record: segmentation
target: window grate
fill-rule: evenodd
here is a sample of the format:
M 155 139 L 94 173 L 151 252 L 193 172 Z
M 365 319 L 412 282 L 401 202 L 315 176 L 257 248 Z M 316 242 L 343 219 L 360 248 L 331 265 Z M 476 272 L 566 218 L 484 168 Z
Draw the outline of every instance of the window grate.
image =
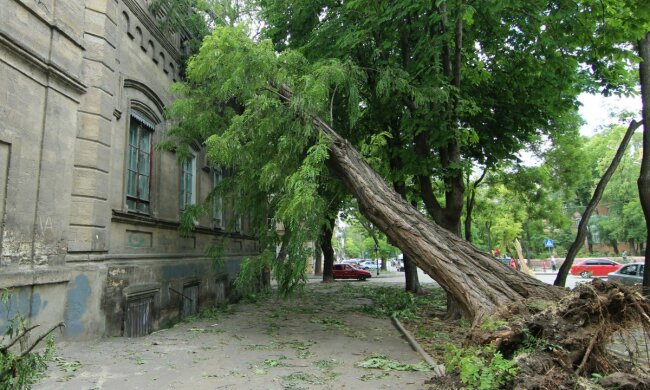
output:
M 127 301 L 127 305 L 125 327 L 125 337 L 141 337 L 147 335 L 151 332 L 153 325 L 153 314 L 154 296 L 146 296 L 135 299 L 131 299 Z
M 199 284 L 190 285 L 183 288 L 181 319 L 194 315 L 198 313 L 198 306 L 199 288 Z

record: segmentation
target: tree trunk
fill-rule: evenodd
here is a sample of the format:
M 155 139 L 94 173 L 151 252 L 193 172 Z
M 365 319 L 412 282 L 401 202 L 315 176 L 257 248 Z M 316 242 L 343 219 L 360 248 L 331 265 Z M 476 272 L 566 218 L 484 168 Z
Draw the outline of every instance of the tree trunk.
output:
M 619 254 L 618 244 L 617 240 L 613 240 L 612 239 L 611 244 L 613 248 L 614 253 L 618 256 Z
M 334 280 L 333 276 L 334 254 L 334 250 L 332 245 L 333 227 L 335 222 L 333 218 L 329 218 L 327 224 L 323 225 L 321 232 L 320 243 L 322 252 L 324 257 L 323 272 L 323 282 L 333 282 Z
M 423 290 L 420 284 L 416 266 L 409 259 L 407 254 L 403 253 L 404 272 L 405 278 L 405 291 L 410 292 L 416 294 L 421 294 Z M 396 192 L 400 195 L 403 200 L 406 201 L 406 189 L 405 185 L 401 184 L 394 184 L 394 188 Z M 395 243 L 391 242 L 391 244 L 397 246 Z
M 630 256 L 636 256 L 637 254 L 636 246 L 635 244 L 635 240 L 633 239 L 629 239 Z
M 472 225 L 472 213 L 475 202 L 476 190 L 485 176 L 488 170 L 488 166 L 486 166 L 481 176 L 472 185 L 467 198 L 466 207 L 466 216 L 464 225 L 465 231 L 465 237 L 466 241 L 471 242 L 472 240 L 471 223 Z M 468 177 L 468 183 L 467 187 L 470 188 L 469 184 L 469 175 Z
M 351 145 L 319 118 L 314 118 L 314 126 L 330 138 L 330 156 L 328 164 L 355 197 L 363 214 L 395 243 L 411 261 L 434 279 L 456 301 L 466 317 L 478 324 L 500 306 L 527 298 L 556 299 L 564 295 L 564 291 L 549 286 L 536 279 L 507 267 L 488 254 L 479 250 L 466 241 L 429 220 L 386 184 L 382 177 L 371 168 Z
M 408 255 L 405 252 L 403 255 L 403 259 L 405 275 L 405 291 L 410 292 L 416 294 L 421 294 L 423 291 L 419 281 L 417 270 L 417 266 L 411 261 Z
M 643 291 L 645 296 L 650 296 L 650 265 L 649 261 L 650 257 L 650 236 L 650 32 L 648 32 L 638 45 L 641 62 L 639 66 L 642 104 L 642 119 L 644 124 L 643 141 L 643 154 L 640 175 L 637 183 L 639 191 L 641 205 L 645 216 L 647 236 L 646 238 L 645 263 L 643 282 Z
M 322 250 L 320 244 L 319 244 L 315 246 L 315 251 L 314 249 L 315 255 L 315 260 L 314 273 L 317 277 L 323 274 L 322 259 Z
M 485 226 L 487 234 L 487 241 L 488 249 L 491 253 L 493 249 L 492 241 L 491 232 L 491 223 L 486 221 Z
M 593 195 L 584 212 L 579 223 L 576 239 L 572 244 L 569 249 L 565 260 L 562 264 L 558 272 L 554 285 L 561 286 L 565 285 L 567 276 L 575 257 L 584 241 L 587 234 L 587 228 L 590 217 L 597 205 L 608 182 L 618 166 L 626 148 L 635 130 L 641 125 L 635 121 L 632 121 L 629 126 L 623 138 L 611 163 L 595 188 Z M 591 243 L 589 243 L 590 249 L 591 252 Z

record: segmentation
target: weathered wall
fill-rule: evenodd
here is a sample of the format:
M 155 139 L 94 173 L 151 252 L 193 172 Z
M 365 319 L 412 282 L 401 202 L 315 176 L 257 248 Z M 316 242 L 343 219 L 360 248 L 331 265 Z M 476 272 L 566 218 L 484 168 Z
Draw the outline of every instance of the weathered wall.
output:
M 236 275 L 241 258 L 257 254 L 255 240 L 241 233 L 212 229 L 210 217 L 202 218 L 192 236 L 183 238 L 178 234 L 180 171 L 175 154 L 154 149 L 151 168 L 151 213 L 142 216 L 129 211 L 126 202 L 127 138 L 134 108 L 147 114 L 155 125 L 153 143 L 165 138 L 164 108 L 170 103 L 169 85 L 180 77 L 180 36 L 162 32 L 142 0 L 80 0 L 52 1 L 0 0 L 0 177 L 0 288 L 9 288 L 13 293 L 10 304 L 0 308 L 0 329 L 16 313 L 45 325 L 66 321 L 65 338 L 74 339 L 123 334 L 127 300 L 145 293 L 153 295 L 153 329 L 179 319 L 183 303 L 182 288 L 198 284 L 198 307 L 205 308 L 224 298 L 224 286 Z M 197 151 L 197 200 L 206 196 L 214 185 L 202 151 Z M 216 269 L 213 260 L 206 257 L 207 248 L 217 243 L 223 247 L 226 258 L 224 269 Z M 224 218 L 234 218 L 232 212 L 225 211 Z

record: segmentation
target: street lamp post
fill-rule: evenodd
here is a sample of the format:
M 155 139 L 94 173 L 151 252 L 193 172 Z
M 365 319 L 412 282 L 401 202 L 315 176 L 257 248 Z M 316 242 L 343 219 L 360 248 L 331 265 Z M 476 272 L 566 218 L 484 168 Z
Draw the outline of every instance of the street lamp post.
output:
M 376 266 L 377 266 L 376 271 L 377 269 L 377 276 L 379 276 L 379 265 L 378 250 L 378 246 L 376 243 L 374 247 L 375 252 Z

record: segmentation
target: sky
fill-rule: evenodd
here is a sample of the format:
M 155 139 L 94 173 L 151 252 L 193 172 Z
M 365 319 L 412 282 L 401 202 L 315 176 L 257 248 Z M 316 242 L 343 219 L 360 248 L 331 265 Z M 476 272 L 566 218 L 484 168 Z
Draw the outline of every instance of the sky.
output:
M 578 99 L 582 104 L 578 112 L 587 123 L 580 130 L 581 134 L 588 136 L 592 135 L 600 128 L 609 124 L 617 122 L 616 116 L 612 117 L 612 113 L 615 114 L 625 110 L 637 113 L 636 117 L 640 120 L 641 100 L 641 96 L 627 97 L 616 97 L 618 96 L 604 97 L 601 95 L 581 94 Z

